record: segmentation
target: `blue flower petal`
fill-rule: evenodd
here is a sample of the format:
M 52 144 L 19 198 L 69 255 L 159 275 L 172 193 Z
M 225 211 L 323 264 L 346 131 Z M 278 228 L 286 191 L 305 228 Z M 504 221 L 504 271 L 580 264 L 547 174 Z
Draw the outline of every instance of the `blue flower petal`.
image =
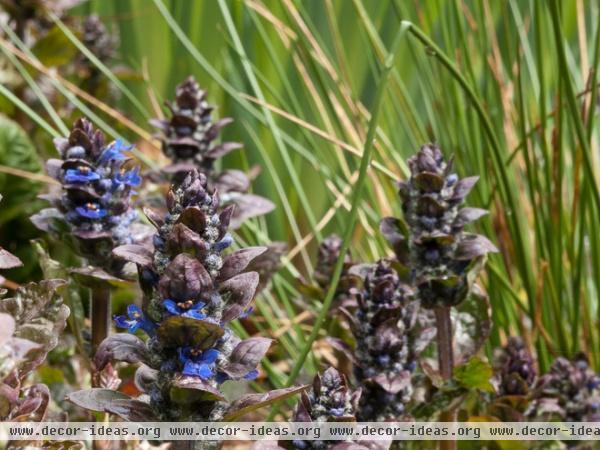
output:
M 228 232 L 220 241 L 213 244 L 213 248 L 217 251 L 220 252 L 224 250 L 230 246 L 233 242 L 233 238 L 232 237 Z
M 206 314 L 199 311 L 199 310 L 192 309 L 182 314 L 182 316 L 192 318 L 198 320 L 202 320 L 206 318 L 207 316 Z
M 197 376 L 204 380 L 210 379 L 214 374 L 214 373 L 210 365 L 203 363 L 196 363 L 191 361 L 187 361 L 184 366 L 182 373 L 189 376 Z
M 132 146 L 126 146 L 121 139 L 119 139 L 109 145 L 102 153 L 98 159 L 98 163 L 103 164 L 113 161 L 121 161 L 127 158 L 123 153 L 123 152 L 131 150 Z
M 329 411 L 330 415 L 332 415 L 336 417 L 339 417 L 343 415 L 344 413 L 344 409 L 342 408 L 331 408 Z
M 248 317 L 253 312 L 254 308 L 252 307 L 251 307 L 247 309 L 238 317 L 241 319 Z
M 167 299 L 163 301 L 163 305 L 164 307 L 167 311 L 168 312 L 173 315 L 178 315 L 180 314 L 180 310 L 176 305 L 175 301 L 174 301 L 170 299 Z
M 100 175 L 92 170 L 83 171 L 79 169 L 67 169 L 64 176 L 64 181 L 67 183 L 84 183 L 92 181 L 100 180 Z
M 179 360 L 180 362 L 185 364 L 190 358 L 189 353 L 190 348 L 191 347 L 187 346 L 185 347 L 181 347 L 177 349 Z
M 114 177 L 114 182 L 118 185 L 125 185 L 133 187 L 140 185 L 142 180 L 139 174 L 138 168 L 122 173 L 117 173 Z
M 153 335 L 156 328 L 156 325 L 146 317 L 144 317 L 139 323 L 140 328 L 145 331 L 148 335 L 152 336 Z
M 220 354 L 221 353 L 217 350 L 212 348 L 205 351 L 201 353 L 200 361 L 204 363 L 211 364 L 215 362 Z
M 252 381 L 256 379 L 259 373 L 257 369 L 254 369 L 246 374 L 244 377 L 245 380 Z
M 118 316 L 115 316 L 113 320 L 114 320 L 116 326 L 120 328 L 129 328 L 130 324 L 131 321 L 129 319 L 122 315 Z
M 139 306 L 138 306 L 134 304 L 130 304 L 127 308 L 127 313 L 130 318 L 135 319 L 141 317 L 142 313 L 142 311 Z

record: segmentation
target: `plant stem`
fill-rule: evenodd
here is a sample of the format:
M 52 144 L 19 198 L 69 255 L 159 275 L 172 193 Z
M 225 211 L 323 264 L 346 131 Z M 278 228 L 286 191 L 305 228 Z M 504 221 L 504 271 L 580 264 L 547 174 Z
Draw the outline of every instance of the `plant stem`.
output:
M 92 338 L 92 354 L 94 354 L 100 344 L 107 336 L 110 328 L 111 310 L 111 295 L 109 285 L 98 285 L 91 288 L 91 306 Z
M 436 319 L 437 335 L 437 342 L 439 370 L 442 377 L 446 382 L 452 378 L 453 370 L 453 343 L 452 324 L 450 312 L 452 307 L 444 306 L 434 309 Z M 456 409 L 452 409 L 441 412 L 440 416 L 440 422 L 452 422 L 456 421 Z M 456 450 L 456 441 L 440 441 L 440 450 Z

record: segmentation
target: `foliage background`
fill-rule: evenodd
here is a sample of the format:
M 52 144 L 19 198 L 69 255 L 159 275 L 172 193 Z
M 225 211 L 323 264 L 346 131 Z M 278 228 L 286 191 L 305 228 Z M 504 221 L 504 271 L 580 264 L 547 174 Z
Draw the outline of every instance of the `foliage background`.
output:
M 317 243 L 330 232 L 343 232 L 366 134 L 367 124 L 383 61 L 396 34 L 403 33 L 378 125 L 375 153 L 351 246 L 354 258 L 366 261 L 391 253 L 378 232 L 379 218 L 389 215 L 402 216 L 394 182 L 407 174 L 406 159 L 427 141 L 437 141 L 448 155 L 453 154 L 460 175 L 480 174 L 481 178 L 470 201 L 492 211 L 477 227 L 501 248 L 502 254 L 491 256 L 484 280 L 493 308 L 493 330 L 487 352 L 511 334 L 519 334 L 537 349 L 541 366 L 546 367 L 553 356 L 586 351 L 596 369 L 600 369 L 600 328 L 599 324 L 600 242 L 597 223 L 600 211 L 597 72 L 600 47 L 599 4 L 593 1 L 480 1 L 442 0 L 420 1 L 250 0 L 132 0 L 108 1 L 92 0 L 70 11 L 74 17 L 95 12 L 120 35 L 119 61 L 133 70 L 106 74 L 121 100 L 111 105 L 130 121 L 88 99 L 74 105 L 88 115 L 87 106 L 101 121 L 95 120 L 110 136 L 121 135 L 138 146 L 142 162 L 156 163 L 161 154 L 150 140 L 148 119 L 161 113 L 163 101 L 173 96 L 175 85 L 192 73 L 209 92 L 209 102 L 218 105 L 217 115 L 236 118 L 223 137 L 244 142 L 245 150 L 226 157 L 224 167 L 261 168 L 252 189 L 276 202 L 278 209 L 265 218 L 252 221 L 239 234 L 240 242 L 288 241 L 290 251 L 272 289 L 259 298 L 253 326 L 279 339 L 281 357 L 276 364 L 264 363 L 271 383 L 279 388 L 310 331 L 311 317 L 319 311 L 320 299 L 301 294 L 298 278 L 310 280 Z M 40 158 L 51 154 L 50 133 L 62 134 L 60 123 L 44 110 L 22 112 L 3 88 L 2 110 L 27 115 L 47 127 L 32 136 Z M 315 362 L 333 360 L 321 333 L 306 370 L 312 373 Z M 2 187 L 5 198 L 2 208 L 21 208 L 21 218 L 29 214 L 33 204 L 16 199 Z M 59 33 L 55 45 L 68 57 L 77 51 L 75 36 Z M 20 246 L 32 236 L 15 236 L 3 231 L 2 246 Z M 14 166 L 15 145 L 3 144 L 1 165 Z M 36 49 L 41 65 L 50 65 L 48 50 Z M 32 172 L 39 169 L 35 161 L 21 169 Z M 2 38 L 3 50 L 16 43 Z M 31 74 L 40 71 L 26 64 Z

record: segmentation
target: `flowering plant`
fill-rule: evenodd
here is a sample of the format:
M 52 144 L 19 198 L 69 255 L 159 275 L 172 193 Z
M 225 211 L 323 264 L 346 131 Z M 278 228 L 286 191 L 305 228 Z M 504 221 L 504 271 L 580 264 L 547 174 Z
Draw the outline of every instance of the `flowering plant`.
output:
M 249 313 L 259 279 L 257 273 L 244 271 L 252 259 L 264 251 L 263 247 L 243 248 L 223 257 L 223 252 L 234 242 L 227 230 L 234 206 L 221 209 L 217 192 L 209 189 L 206 177 L 194 170 L 178 185 L 173 185 L 167 196 L 168 213 L 163 217 L 151 210 L 146 210 L 146 214 L 157 230 L 151 248 L 133 244 L 121 246 L 113 250 L 116 256 L 137 264 L 140 286 L 144 295 L 142 307 L 130 305 L 125 316 L 117 316 L 114 323 L 132 333 L 142 329 L 148 337 L 146 343 L 133 334 L 119 334 L 108 337 L 100 346 L 95 357 L 96 369 L 101 370 L 112 360 L 142 363 L 136 374 L 136 385 L 143 394 L 136 399 L 124 398 L 117 392 L 100 389 L 72 393 L 69 398 L 76 404 L 92 409 L 115 413 L 128 421 L 141 416 L 169 420 L 220 420 L 240 411 L 297 392 L 297 388 L 274 391 L 257 397 L 251 395 L 229 405 L 220 390 L 221 384 L 229 380 L 254 380 L 258 375 L 257 366 L 271 345 L 271 339 L 256 337 L 240 340 L 231 329 L 229 322 Z M 118 409 L 101 399 L 120 398 Z
M 158 128 L 164 154 L 173 162 L 163 170 L 177 179 L 183 177 L 189 170 L 196 169 L 207 177 L 209 184 L 217 189 L 224 204 L 232 203 L 237 206 L 230 220 L 230 226 L 235 230 L 248 218 L 268 213 L 274 209 L 274 204 L 265 198 L 249 193 L 250 180 L 246 174 L 238 170 L 228 170 L 218 173 L 215 169 L 215 162 L 232 151 L 242 147 L 240 143 L 230 142 L 215 143 L 222 128 L 232 122 L 232 118 L 223 118 L 215 122 L 211 118 L 214 107 L 207 103 L 205 91 L 201 90 L 196 80 L 191 76 L 177 86 L 175 102 L 166 103 L 172 116 L 168 119 L 154 119 L 151 123 Z
M 33 216 L 32 220 L 38 228 L 51 233 L 64 242 L 72 242 L 78 253 L 88 261 L 92 266 L 101 268 L 108 273 L 115 276 L 122 276 L 123 263 L 113 257 L 112 250 L 117 246 L 134 242 L 141 237 L 142 229 L 133 226 L 138 217 L 132 203 L 134 188 L 140 185 L 141 181 L 138 168 L 128 168 L 129 159 L 125 153 L 132 148 L 124 145 L 119 139 L 107 145 L 101 132 L 95 129 L 87 119 L 80 119 L 74 125 L 68 138 L 59 138 L 54 141 L 62 159 L 48 159 L 47 166 L 48 174 L 60 183 L 60 188 L 45 196 L 53 205 Z

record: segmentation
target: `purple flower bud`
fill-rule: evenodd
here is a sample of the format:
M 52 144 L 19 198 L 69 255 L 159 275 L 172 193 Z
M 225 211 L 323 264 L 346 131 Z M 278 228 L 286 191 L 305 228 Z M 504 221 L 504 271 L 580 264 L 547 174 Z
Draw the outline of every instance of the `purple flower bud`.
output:
M 50 174 L 63 185 L 61 196 L 56 199 L 57 208 L 69 225 L 70 231 L 76 238 L 78 244 L 76 249 L 91 265 L 99 267 L 116 276 L 122 276 L 123 264 L 112 257 L 112 250 L 117 246 L 132 242 L 135 238 L 127 228 L 137 217 L 131 204 L 132 186 L 138 184 L 140 180 L 137 169 L 126 171 L 123 167 L 127 158 L 123 152 L 129 149 L 120 140 L 105 146 L 103 134 L 95 129 L 87 119 L 80 119 L 75 124 L 68 138 L 55 140 L 57 147 L 63 156 L 63 160 L 51 160 L 48 165 Z M 33 222 L 44 230 L 53 230 L 57 228 L 48 223 L 48 217 L 57 217 L 46 210 L 33 217 Z M 65 236 L 56 236 L 69 242 Z
M 456 174 L 450 173 L 451 167 L 446 162 L 440 149 L 431 143 L 422 147 L 408 162 L 411 173 L 410 179 L 402 185 L 402 207 L 408 227 L 408 237 L 391 235 L 395 240 L 395 248 L 400 248 L 396 252 L 404 256 L 404 263 L 410 266 L 413 271 L 415 284 L 419 286 L 418 295 L 424 308 L 435 308 L 439 306 L 455 306 L 464 300 L 469 293 L 469 285 L 466 272 L 471 266 L 470 262 L 487 254 L 498 250 L 485 237 L 466 233 L 462 230 L 466 224 L 482 216 L 481 210 L 474 208 L 459 209 L 465 197 L 476 182 L 476 176 L 459 180 Z M 454 278 L 458 281 L 450 283 Z

